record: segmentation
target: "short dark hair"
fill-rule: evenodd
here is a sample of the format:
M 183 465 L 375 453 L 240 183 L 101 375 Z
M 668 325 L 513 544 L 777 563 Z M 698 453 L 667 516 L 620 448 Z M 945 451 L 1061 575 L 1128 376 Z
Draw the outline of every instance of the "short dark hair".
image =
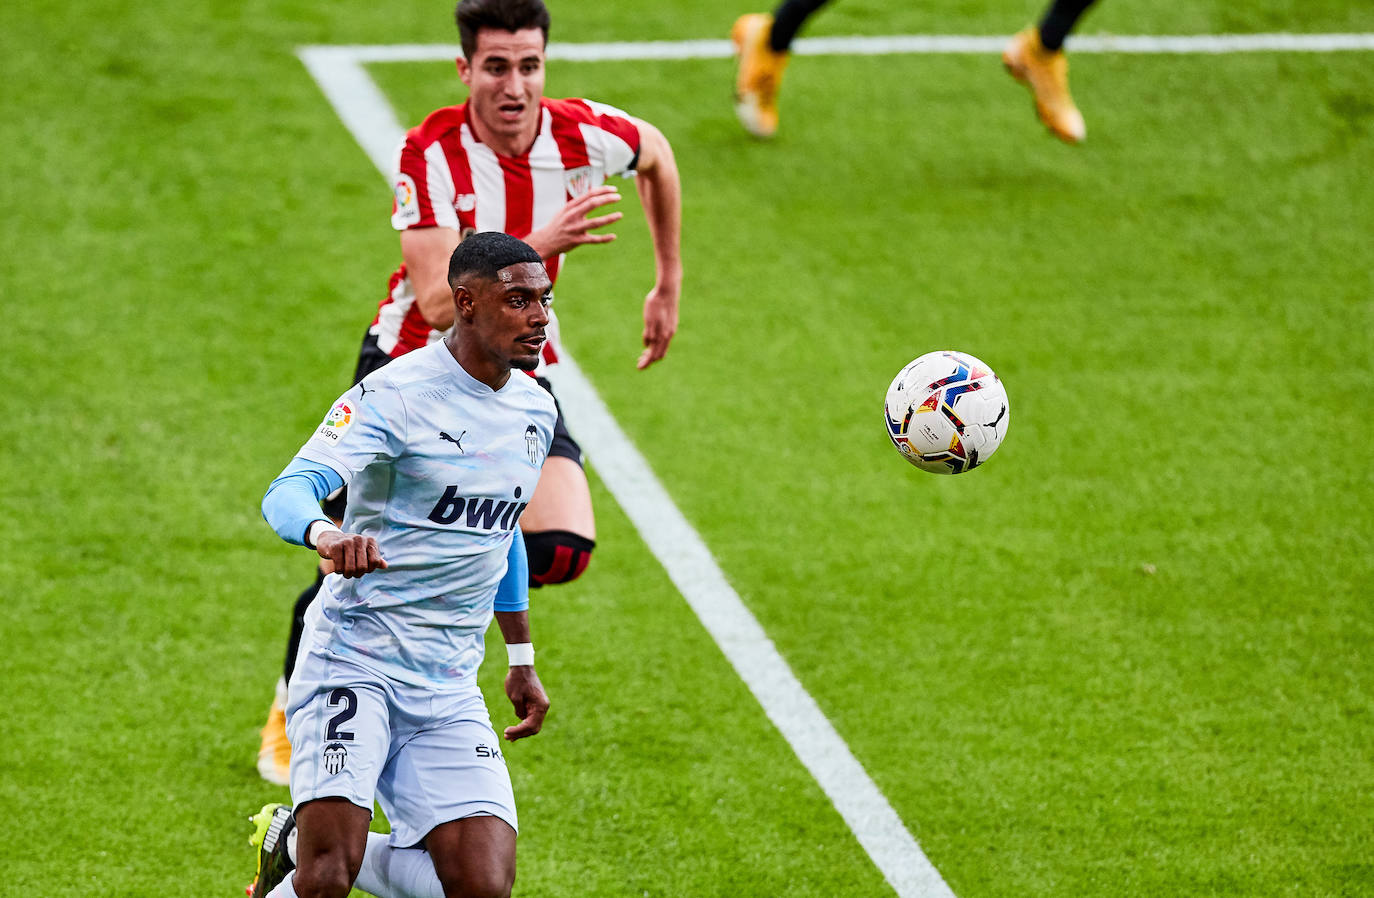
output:
M 535 250 L 523 241 L 499 231 L 476 232 L 462 240 L 452 254 L 448 269 L 448 282 L 452 289 L 472 277 L 495 281 L 499 271 L 511 265 L 529 262 L 543 264 L 543 259 Z
M 542 0 L 461 0 L 454 11 L 464 57 L 470 61 L 475 54 L 478 30 L 487 28 L 514 32 L 529 28 L 540 28 L 547 44 L 551 16 Z

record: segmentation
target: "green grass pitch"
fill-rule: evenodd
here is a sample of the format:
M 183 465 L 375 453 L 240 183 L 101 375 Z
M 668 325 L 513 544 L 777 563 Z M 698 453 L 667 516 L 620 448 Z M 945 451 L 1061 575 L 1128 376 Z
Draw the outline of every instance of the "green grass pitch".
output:
M 1090 135 L 1077 149 L 1053 142 L 993 56 L 798 57 L 787 74 L 780 137 L 767 145 L 745 138 L 732 117 L 729 60 L 553 64 L 548 93 L 601 98 L 657 123 L 673 142 L 685 185 L 685 282 L 682 329 L 665 363 L 636 374 L 639 310 L 652 265 L 631 187 L 617 244 L 576 250 L 558 286 L 565 340 L 754 614 L 958 896 L 1374 896 L 1374 472 L 1374 52 L 1206 56 L 1075 55 L 1072 80 Z M 0 894 L 62 896 L 240 895 L 254 868 L 245 816 L 286 793 L 259 780 L 252 764 L 281 654 L 290 603 L 310 574 L 310 556 L 279 543 L 257 513 L 262 492 L 342 388 L 397 252 L 386 187 L 293 54 L 299 44 L 456 42 L 448 3 L 94 2 L 61 8 L 20 0 L 0 30 L 0 279 L 8 382 L 0 397 L 1 795 L 12 824 L 0 856 Z M 523 819 L 517 896 L 870 896 L 893 894 L 836 811 L 770 723 L 594 474 L 600 548 L 583 581 L 536 595 L 532 616 L 553 711 L 543 734 L 508 750 Z M 985 468 L 953 479 L 911 470 L 888 445 L 880 419 L 883 389 L 905 361 L 938 347 L 974 352 L 1006 380 L 1013 417 L 1007 441 Z M 1166 5 L 1106 0 L 1084 20 L 1083 33 L 1374 32 L 1374 8 L 1331 0 Z M 720 39 L 741 9 L 724 2 L 553 4 L 555 41 Z M 1038 4 L 838 2 L 817 16 L 808 34 L 1008 34 L 1036 15 Z M 449 64 L 393 64 L 370 69 L 406 124 L 462 94 Z M 498 726 L 510 717 L 491 664 L 483 675 Z

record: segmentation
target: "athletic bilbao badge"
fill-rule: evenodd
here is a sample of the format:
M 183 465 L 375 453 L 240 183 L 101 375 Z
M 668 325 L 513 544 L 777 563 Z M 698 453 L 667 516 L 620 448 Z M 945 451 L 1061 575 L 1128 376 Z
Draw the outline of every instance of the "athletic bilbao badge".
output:
M 576 168 L 565 171 L 565 185 L 567 193 L 570 198 L 576 198 L 585 194 L 600 182 L 593 167 L 589 165 Z

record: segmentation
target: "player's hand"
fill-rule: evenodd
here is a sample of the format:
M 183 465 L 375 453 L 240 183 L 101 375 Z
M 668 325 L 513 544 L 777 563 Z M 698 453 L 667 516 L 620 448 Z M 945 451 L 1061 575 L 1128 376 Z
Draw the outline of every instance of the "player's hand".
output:
M 505 681 L 505 689 L 517 715 L 521 718 L 519 723 L 505 728 L 504 736 L 509 742 L 535 735 L 540 731 L 550 703 L 533 666 L 516 666 L 509 668 Z
M 388 567 L 387 562 L 383 559 L 376 542 L 372 537 L 328 529 L 318 537 L 316 549 L 321 558 L 328 560 L 334 566 L 334 571 L 347 578 L 360 577 L 369 572 Z
M 610 225 L 624 217 L 622 212 L 617 211 L 591 218 L 586 217 L 593 210 L 621 200 L 621 196 L 616 187 L 602 184 L 567 202 L 544 227 L 530 233 L 525 240 L 547 260 L 583 244 L 592 243 L 609 243 L 617 236 L 612 233 L 591 233 L 597 229 Z
M 678 296 L 675 290 L 659 285 L 649 292 L 645 299 L 643 342 L 645 348 L 638 359 L 636 367 L 641 370 L 664 357 L 678 326 Z

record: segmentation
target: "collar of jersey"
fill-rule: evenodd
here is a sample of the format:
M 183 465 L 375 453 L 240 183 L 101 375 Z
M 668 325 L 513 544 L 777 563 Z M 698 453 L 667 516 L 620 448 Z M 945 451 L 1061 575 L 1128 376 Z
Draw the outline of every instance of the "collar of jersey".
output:
M 506 382 L 499 390 L 495 390 L 488 385 L 472 376 L 461 364 L 449 349 L 445 341 L 437 341 L 441 349 L 439 354 L 445 360 L 444 364 L 449 368 L 458 384 L 467 392 L 478 395 L 484 395 L 503 394 L 509 390 L 513 379 L 518 372 L 514 369 L 511 370 Z

